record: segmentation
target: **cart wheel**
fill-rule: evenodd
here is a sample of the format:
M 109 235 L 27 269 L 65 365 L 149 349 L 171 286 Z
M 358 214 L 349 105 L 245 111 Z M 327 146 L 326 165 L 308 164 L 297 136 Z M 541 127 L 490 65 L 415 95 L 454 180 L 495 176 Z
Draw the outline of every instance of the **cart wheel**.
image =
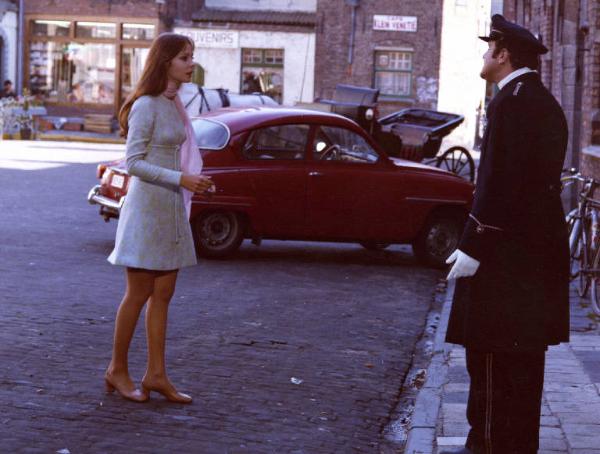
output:
M 459 146 L 455 146 L 450 148 L 437 158 L 436 166 L 443 169 L 447 170 L 472 182 L 474 182 L 475 174 L 475 164 L 473 159 L 467 149 Z

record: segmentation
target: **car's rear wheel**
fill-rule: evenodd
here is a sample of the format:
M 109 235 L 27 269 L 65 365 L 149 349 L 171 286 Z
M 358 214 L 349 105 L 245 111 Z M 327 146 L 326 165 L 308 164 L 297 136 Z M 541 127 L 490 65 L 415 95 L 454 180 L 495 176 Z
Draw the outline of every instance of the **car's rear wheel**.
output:
M 464 219 L 458 214 L 447 212 L 439 212 L 432 215 L 425 225 L 417 238 L 413 243 L 413 251 L 418 260 L 427 265 L 438 268 L 443 268 L 447 266 L 445 262 L 451 253 L 457 248 L 464 225 Z
M 358 243 L 366 249 L 372 251 L 380 251 L 385 249 L 389 247 L 390 243 L 371 241 L 367 241 L 363 242 Z
M 243 239 L 244 232 L 242 218 L 234 212 L 222 211 L 203 214 L 198 217 L 194 223 L 196 250 L 199 256 L 210 258 L 221 258 L 229 256 L 238 249 Z

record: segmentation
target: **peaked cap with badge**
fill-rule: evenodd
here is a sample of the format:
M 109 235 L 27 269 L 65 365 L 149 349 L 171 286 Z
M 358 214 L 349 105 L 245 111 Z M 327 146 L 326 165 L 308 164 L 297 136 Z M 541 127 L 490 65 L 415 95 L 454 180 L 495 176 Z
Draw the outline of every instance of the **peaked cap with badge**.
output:
M 535 54 L 546 54 L 548 50 L 529 30 L 515 23 L 508 21 L 500 14 L 496 14 L 492 16 L 491 25 L 491 30 L 489 36 L 480 36 L 479 39 L 488 42 L 503 39 L 507 44 L 524 52 L 529 52 Z

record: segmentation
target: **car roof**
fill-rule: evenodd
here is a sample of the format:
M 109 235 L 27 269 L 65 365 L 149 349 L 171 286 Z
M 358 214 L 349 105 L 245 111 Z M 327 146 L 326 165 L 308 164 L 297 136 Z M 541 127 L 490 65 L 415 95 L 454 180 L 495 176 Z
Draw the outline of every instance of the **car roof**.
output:
M 315 124 L 324 124 L 336 126 L 344 126 L 351 129 L 357 130 L 363 130 L 355 122 L 347 118 L 337 114 L 300 108 L 282 107 L 255 107 L 233 108 L 228 107 L 208 112 L 199 116 L 192 117 L 195 119 L 208 119 L 218 121 L 224 123 L 229 129 L 232 135 L 251 129 L 264 126 L 280 124 L 296 123 Z

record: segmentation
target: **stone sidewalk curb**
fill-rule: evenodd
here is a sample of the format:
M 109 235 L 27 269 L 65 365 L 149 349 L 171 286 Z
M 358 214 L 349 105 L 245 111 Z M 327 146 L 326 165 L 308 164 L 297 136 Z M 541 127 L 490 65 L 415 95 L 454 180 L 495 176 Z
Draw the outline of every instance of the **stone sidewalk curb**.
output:
M 447 378 L 449 353 L 453 347 L 444 342 L 456 280 L 450 280 L 448 285 L 434 343 L 433 354 L 430 364 L 427 369 L 426 380 L 417 397 L 405 448 L 404 454 L 433 454 L 433 449 L 435 445 L 437 424 L 441 403 L 443 388 Z
M 61 134 L 54 134 L 40 133 L 37 137 L 38 140 L 48 141 L 52 141 L 83 142 L 87 143 L 108 144 L 117 144 L 124 145 L 126 142 L 124 138 L 118 137 L 87 136 L 85 135 Z

